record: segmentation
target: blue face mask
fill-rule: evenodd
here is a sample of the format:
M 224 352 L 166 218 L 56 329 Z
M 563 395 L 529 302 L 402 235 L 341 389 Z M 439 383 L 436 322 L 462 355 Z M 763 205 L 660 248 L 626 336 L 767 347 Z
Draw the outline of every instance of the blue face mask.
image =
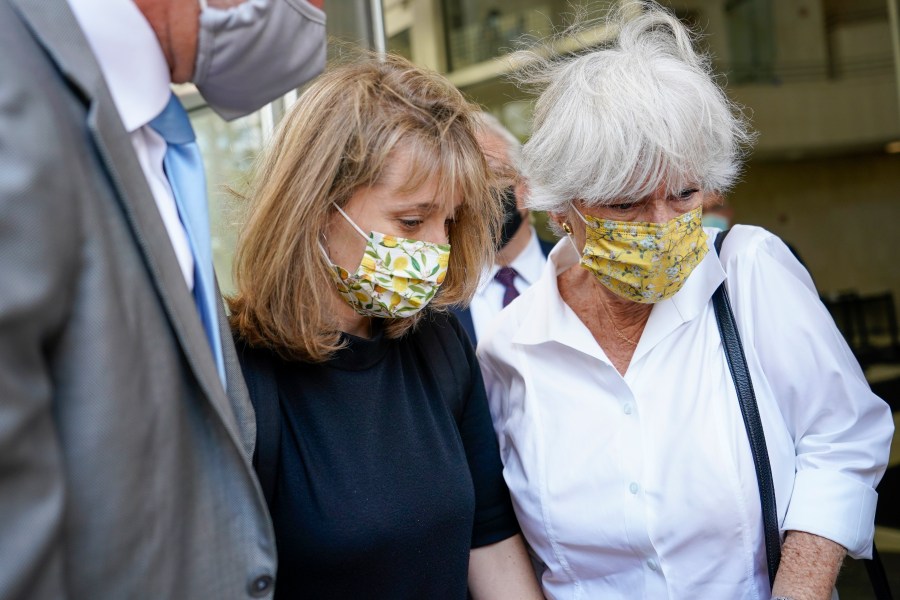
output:
M 702 227 L 710 227 L 717 228 L 724 231 L 728 229 L 730 224 L 727 218 L 717 214 L 704 214 L 702 218 Z
M 323 70 L 326 54 L 324 14 L 305 0 L 247 0 L 229 8 L 206 7 L 206 0 L 200 0 L 201 7 L 197 53 L 193 82 L 212 109 L 225 119 L 231 120 L 251 113 L 317 75 Z

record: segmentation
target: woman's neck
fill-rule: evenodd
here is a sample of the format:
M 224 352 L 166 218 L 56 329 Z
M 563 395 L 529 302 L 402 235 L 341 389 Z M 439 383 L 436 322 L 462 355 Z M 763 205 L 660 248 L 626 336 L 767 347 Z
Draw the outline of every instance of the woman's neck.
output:
M 592 273 L 576 265 L 561 273 L 557 278 L 560 295 L 587 328 L 617 370 L 624 376 L 630 363 L 652 309 L 652 305 L 636 303 L 617 296 L 600 283 Z
M 331 299 L 331 308 L 339 330 L 348 334 L 363 338 L 372 338 L 372 318 L 365 316 L 359 314 L 342 298 L 335 291 Z
M 598 281 L 592 274 L 588 274 L 595 280 L 595 286 L 600 296 L 599 301 L 604 302 L 615 325 L 621 330 L 638 328 L 642 331 L 652 309 L 653 304 L 640 303 L 620 297 Z

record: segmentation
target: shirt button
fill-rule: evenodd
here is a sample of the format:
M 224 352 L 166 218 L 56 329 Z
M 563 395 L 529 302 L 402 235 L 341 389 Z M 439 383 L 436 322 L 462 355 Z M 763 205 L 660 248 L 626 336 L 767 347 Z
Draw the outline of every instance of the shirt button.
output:
M 639 490 L 639 486 L 636 482 L 632 482 L 629 486 L 629 491 L 633 494 L 637 494 Z
M 274 581 L 273 577 L 268 575 L 262 575 L 252 580 L 248 586 L 248 593 L 255 598 L 259 598 L 268 594 L 272 589 Z
M 628 415 L 632 415 L 633 409 L 631 403 L 625 403 L 623 406 L 623 410 L 624 414 Z
M 653 559 L 648 559 L 647 561 L 647 565 L 651 570 L 656 571 L 658 570 L 658 563 Z

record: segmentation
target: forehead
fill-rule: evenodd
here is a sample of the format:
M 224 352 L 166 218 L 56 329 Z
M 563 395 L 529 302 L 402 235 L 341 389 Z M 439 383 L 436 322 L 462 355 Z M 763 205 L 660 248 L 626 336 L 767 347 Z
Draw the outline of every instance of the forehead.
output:
M 499 167 L 508 166 L 509 158 L 507 144 L 504 140 L 495 134 L 487 132 L 480 132 L 477 136 L 477 140 L 485 156 L 487 162 L 490 167 L 495 169 Z
M 414 156 L 411 150 L 398 148 L 392 153 L 389 161 L 382 172 L 376 185 L 369 188 L 370 197 L 378 198 L 385 208 L 402 208 L 412 206 L 422 207 L 427 206 L 433 209 L 445 209 L 452 212 L 461 203 L 462 197 L 444 184 L 440 172 L 429 168 Z

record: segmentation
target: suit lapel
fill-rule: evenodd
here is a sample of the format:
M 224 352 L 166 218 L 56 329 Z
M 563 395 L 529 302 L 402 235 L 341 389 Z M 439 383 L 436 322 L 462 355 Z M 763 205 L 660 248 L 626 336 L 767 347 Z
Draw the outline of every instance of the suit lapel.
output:
M 128 221 L 162 303 L 188 362 L 206 396 L 210 400 L 238 444 L 242 446 L 228 400 L 219 378 L 203 327 L 147 182 L 92 52 L 65 0 L 11 0 L 62 73 L 79 89 L 89 105 L 87 125 L 106 168 L 125 216 Z

